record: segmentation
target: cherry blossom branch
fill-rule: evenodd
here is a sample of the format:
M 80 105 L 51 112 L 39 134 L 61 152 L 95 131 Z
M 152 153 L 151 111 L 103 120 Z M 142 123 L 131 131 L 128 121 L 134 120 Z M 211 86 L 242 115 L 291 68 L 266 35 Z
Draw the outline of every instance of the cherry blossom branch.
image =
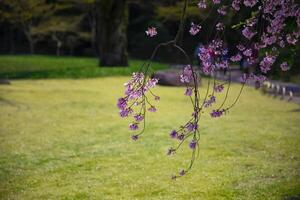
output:
M 203 45 L 198 48 L 198 56 L 200 63 L 200 70 L 202 74 L 209 76 L 205 95 L 200 105 L 200 94 L 199 81 L 200 73 L 195 70 L 192 65 L 192 61 L 186 52 L 178 43 L 184 29 L 188 0 L 185 0 L 183 5 L 180 23 L 174 39 L 167 42 L 160 43 L 156 46 L 147 62 L 143 63 L 139 71 L 133 74 L 131 79 L 125 85 L 125 96 L 119 99 L 117 105 L 120 110 L 120 117 L 126 117 L 133 116 L 134 121 L 129 126 L 130 130 L 137 131 L 141 123 L 143 127 L 140 133 L 132 136 L 132 140 L 137 140 L 142 133 L 144 133 L 146 125 L 146 112 L 156 112 L 156 105 L 150 100 L 159 101 L 160 97 L 153 92 L 152 88 L 156 86 L 158 79 L 152 78 L 149 72 L 153 60 L 161 47 L 166 46 L 177 49 L 185 59 L 186 64 L 183 68 L 180 77 L 180 81 L 187 87 L 184 95 L 189 97 L 193 106 L 193 112 L 190 119 L 183 125 L 178 128 L 171 131 L 170 137 L 179 141 L 175 148 L 171 147 L 166 154 L 170 155 L 175 154 L 178 149 L 188 140 L 191 151 L 191 159 L 187 168 L 180 170 L 179 175 L 173 175 L 172 178 L 175 179 L 186 174 L 191 170 L 200 151 L 199 145 L 201 136 L 200 131 L 199 121 L 202 115 L 207 111 L 209 112 L 211 117 L 216 118 L 223 116 L 226 112 L 234 107 L 240 98 L 247 82 L 252 80 L 261 85 L 266 79 L 266 75 L 271 69 L 280 53 L 278 49 L 287 46 L 296 46 L 300 33 L 300 10 L 299 5 L 295 5 L 294 0 L 284 0 L 280 1 L 274 0 L 263 1 L 251 0 L 233 0 L 230 7 L 219 0 L 212 0 L 213 6 L 207 15 L 200 24 L 191 23 L 189 33 L 196 36 L 201 30 L 201 26 L 208 18 L 213 11 L 217 8 L 218 15 L 215 19 L 209 31 L 207 44 Z M 231 26 L 234 29 L 242 29 L 241 34 L 247 42 L 241 41 L 236 46 L 235 56 L 228 50 L 225 34 L 225 25 L 219 20 L 224 18 L 231 7 L 232 11 L 238 13 L 243 5 L 246 8 L 253 10 L 251 17 L 236 25 Z M 261 73 L 253 74 L 254 73 L 243 74 L 240 78 L 242 85 L 237 95 L 234 100 L 230 105 L 226 106 L 228 101 L 230 88 L 232 84 L 230 64 L 241 61 L 249 65 L 259 64 Z M 289 32 L 285 29 L 287 20 L 295 19 L 298 31 Z M 219 71 L 223 71 L 228 74 L 228 78 L 225 82 L 217 83 L 215 74 Z M 224 85 L 226 88 L 225 97 L 219 106 L 215 105 L 216 101 L 215 93 L 220 93 L 224 91 Z M 149 37 L 153 37 L 157 35 L 156 27 L 151 27 L 145 32 Z M 197 5 L 201 9 L 207 8 L 206 0 L 200 0 Z M 282 71 L 287 71 L 290 67 L 286 61 L 280 64 Z M 266 51 L 265 57 L 260 58 L 258 52 L 262 50 Z M 213 80 L 212 91 L 210 94 L 211 84 Z

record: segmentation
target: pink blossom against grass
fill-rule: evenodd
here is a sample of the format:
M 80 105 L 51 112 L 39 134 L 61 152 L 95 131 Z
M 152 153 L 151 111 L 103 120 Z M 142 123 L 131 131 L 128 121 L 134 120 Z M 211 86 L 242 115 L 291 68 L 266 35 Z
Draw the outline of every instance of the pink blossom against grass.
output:
M 192 96 L 193 90 L 192 88 L 188 87 L 187 86 L 185 93 L 186 96 Z
M 204 101 L 204 104 L 203 104 L 205 108 L 207 108 L 211 106 L 212 106 L 212 104 L 216 102 L 216 97 L 214 96 L 210 96 L 208 100 Z
M 127 117 L 134 111 L 130 108 L 124 108 L 126 109 L 121 109 L 119 113 L 122 118 Z
M 138 129 L 139 128 L 137 123 L 131 123 L 129 126 L 130 130 L 134 131 Z
M 138 122 L 140 122 L 144 120 L 144 116 L 141 114 L 136 114 L 135 116 L 134 114 L 134 119 Z
M 170 134 L 170 137 L 173 138 L 177 138 L 178 134 L 179 133 L 175 130 L 172 130 Z
M 132 134 L 131 139 L 135 141 L 139 139 L 139 135 L 133 135 Z
M 217 93 L 219 93 L 223 91 L 224 89 L 224 85 L 222 84 L 218 84 L 220 85 L 215 85 L 214 87 L 214 91 Z
M 193 140 L 189 143 L 189 147 L 192 149 L 196 149 L 197 143 L 197 141 L 195 140 Z
M 180 133 L 177 137 L 178 140 L 183 140 L 185 136 L 182 132 L 181 135 Z
M 117 106 L 119 109 L 123 109 L 127 106 L 127 102 L 126 99 L 122 98 L 119 98 L 118 101 Z
M 186 172 L 185 170 L 181 170 L 179 173 L 180 176 L 183 176 L 187 173 Z
M 158 82 L 158 79 L 156 78 L 151 78 L 153 79 L 149 79 L 146 84 L 146 87 L 151 88 L 155 87 Z
M 152 105 L 149 109 L 148 107 L 148 111 L 151 112 L 156 112 L 158 110 L 153 106 Z
M 161 100 L 160 99 L 160 97 L 159 96 L 155 96 L 154 100 L 157 101 Z
M 167 155 L 170 155 L 174 154 L 176 150 L 173 148 L 169 148 L 167 152 Z
M 225 110 L 223 109 L 221 110 L 214 110 L 210 113 L 211 117 L 216 118 L 221 117 L 225 112 Z
M 148 111 L 155 112 L 156 108 L 150 103 L 146 95 L 150 95 L 154 97 L 154 99 L 158 100 L 160 98 L 150 90 L 153 89 L 156 85 L 159 79 L 146 77 L 144 73 L 140 72 L 132 73 L 132 76 L 130 80 L 124 84 L 125 90 L 125 96 L 118 99 L 117 104 L 119 111 L 120 116 L 123 118 L 132 116 L 135 122 L 129 124 L 129 129 L 135 131 L 139 129 L 139 122 L 143 121 L 145 115 L 146 109 L 146 105 L 149 105 Z M 139 112 L 135 113 L 137 109 Z
M 198 124 L 190 122 L 186 124 L 186 130 L 192 132 L 190 131 L 194 131 L 198 129 Z

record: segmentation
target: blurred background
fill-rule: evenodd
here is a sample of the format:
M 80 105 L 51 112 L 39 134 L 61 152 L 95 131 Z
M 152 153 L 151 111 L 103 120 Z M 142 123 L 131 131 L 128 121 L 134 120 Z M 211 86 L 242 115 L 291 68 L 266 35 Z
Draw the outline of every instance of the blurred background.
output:
M 0 5 L 0 54 L 7 55 L 48 55 L 99 58 L 99 64 L 103 66 L 127 66 L 129 59 L 148 59 L 156 45 L 161 42 L 168 41 L 174 38 L 178 28 L 183 2 L 178 0 L 151 1 L 143 0 L 114 1 L 96 0 L 24 0 L 1 0 Z M 235 54 L 235 46 L 242 38 L 239 30 L 229 28 L 252 15 L 251 11 L 245 8 L 237 13 L 231 12 L 221 19 L 217 15 L 217 8 L 211 6 L 207 9 L 199 10 L 196 0 L 189 2 L 184 33 L 180 41 L 183 47 L 196 62 L 195 55 L 196 49 L 199 44 L 204 44 L 213 38 L 213 25 L 220 21 L 226 25 L 225 37 L 231 53 Z M 282 51 L 280 60 L 288 61 L 293 68 L 287 73 L 280 72 L 278 64 L 269 75 L 274 79 L 297 82 L 299 75 L 299 51 L 299 45 L 292 49 L 287 48 Z M 174 49 L 167 48 L 160 51 L 155 58 L 161 62 L 176 64 L 182 62 L 182 56 Z M 191 22 L 198 23 L 203 22 L 201 33 L 193 37 L 188 32 Z M 146 36 L 145 31 L 150 26 L 158 27 L 159 37 L 150 38 Z M 2 68 L 0 76 L 9 78 L 14 76 L 7 74 Z M 291 27 L 296 26 L 292 23 L 287 24 Z
M 124 92 L 123 84 L 130 79 L 131 73 L 137 71 L 149 57 L 157 44 L 174 38 L 178 28 L 183 4 L 181 0 L 0 0 L 0 199 L 102 199 L 106 200 L 117 199 L 158 199 L 169 200 L 202 199 L 206 200 L 237 199 L 254 200 L 277 199 L 292 200 L 300 199 L 300 91 L 299 44 L 292 49 L 284 48 L 270 75 L 270 83 L 258 91 L 251 84 L 246 86 L 238 102 L 229 114 L 219 119 L 212 119 L 209 114 L 211 107 L 203 114 L 199 124 L 201 136 L 199 156 L 189 174 L 174 182 L 170 177 L 189 165 L 191 153 L 188 143 L 184 143 L 180 151 L 173 157 L 166 156 L 167 149 L 178 143 L 168 137 L 172 129 L 179 127 L 191 117 L 192 109 L 189 98 L 184 95 L 185 88 L 172 86 L 159 86 L 153 91 L 161 97 L 161 101 L 154 103 L 159 112 L 147 114 L 147 126 L 144 134 L 140 141 L 132 141 L 128 124 L 133 122 L 129 119 L 120 119 L 116 104 Z M 190 0 L 184 31 L 179 43 L 193 59 L 194 64 L 198 64 L 195 54 L 198 44 L 205 44 L 213 38 L 214 25 L 221 20 L 227 27 L 225 34 L 228 47 L 235 55 L 234 48 L 237 42 L 243 39 L 238 30 L 231 29 L 230 26 L 252 15 L 250 10 L 243 8 L 238 14 L 229 12 L 227 16 L 219 19 L 216 9 L 209 4 L 208 9 L 200 10 L 197 6 L 198 0 Z M 185 62 L 175 49 L 165 48 L 159 51 L 152 65 L 154 71 L 168 71 L 172 68 L 180 69 Z M 232 66 L 237 76 L 231 85 L 225 107 L 231 105 L 239 94 L 241 86 L 238 82 L 242 72 L 241 66 Z M 188 34 L 191 22 L 198 24 L 203 21 L 202 30 L 195 37 Z M 200 90 L 201 98 L 205 96 L 209 77 L 202 76 Z M 158 36 L 151 38 L 146 36 L 145 30 L 152 26 L 157 28 Z M 292 68 L 286 73 L 281 72 L 279 65 L 282 60 L 288 61 Z M 216 95 L 216 107 L 222 105 L 225 94 Z M 215 82 L 224 83 L 223 71 Z M 292 28 L 296 25 L 291 22 L 287 26 Z M 232 1 L 223 0 L 226 4 Z

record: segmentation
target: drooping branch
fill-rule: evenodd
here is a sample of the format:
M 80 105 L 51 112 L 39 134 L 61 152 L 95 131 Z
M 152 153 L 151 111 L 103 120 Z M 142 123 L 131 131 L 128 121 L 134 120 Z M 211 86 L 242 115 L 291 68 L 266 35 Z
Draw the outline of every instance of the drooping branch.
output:
M 244 27 L 241 34 L 247 39 L 245 44 L 237 44 L 238 53 L 236 55 L 229 57 L 230 55 L 224 31 L 226 27 L 220 20 L 226 15 L 227 11 L 226 9 L 231 6 L 233 10 L 239 11 L 241 6 L 242 2 L 238 0 L 233 0 L 231 5 L 222 4 L 219 0 L 213 0 L 214 7 L 209 11 L 209 15 L 215 7 L 218 7 L 217 11 L 218 15 L 212 24 L 209 31 L 207 44 L 198 48 L 198 55 L 200 62 L 200 68 L 199 72 L 194 69 L 192 65 L 192 61 L 187 53 L 178 43 L 184 29 L 188 0 L 185 0 L 182 8 L 182 12 L 179 26 L 175 38 L 170 41 L 158 44 L 154 49 L 148 61 L 142 65 L 138 73 L 134 73 L 131 80 L 125 84 L 126 89 L 125 96 L 119 99 L 118 104 L 121 117 L 134 116 L 134 122 L 130 124 L 130 130 L 137 130 L 139 125 L 143 120 L 143 128 L 140 133 L 132 136 L 132 139 L 137 140 L 144 131 L 146 125 L 145 121 L 146 111 L 155 112 L 157 107 L 149 101 L 152 100 L 146 95 L 150 94 L 155 100 L 159 100 L 159 97 L 153 93 L 152 89 L 159 80 L 151 77 L 149 70 L 152 62 L 161 47 L 166 46 L 177 49 L 185 59 L 186 63 L 182 70 L 180 77 L 180 81 L 186 86 L 186 90 L 184 94 L 190 98 L 193 108 L 193 112 L 190 119 L 177 129 L 172 130 L 170 134 L 171 138 L 179 140 L 177 146 L 169 148 L 167 154 L 170 155 L 174 154 L 183 144 L 189 140 L 189 146 L 191 149 L 191 160 L 187 168 L 180 171 L 178 175 L 172 175 L 173 180 L 183 176 L 191 170 L 196 158 L 199 154 L 200 132 L 199 120 L 206 110 L 212 118 L 217 118 L 222 116 L 235 106 L 240 98 L 246 84 L 249 80 L 253 80 L 261 84 L 267 79 L 264 75 L 251 73 L 247 74 L 243 74 L 240 78 L 242 85 L 237 95 L 232 102 L 229 102 L 230 91 L 232 84 L 231 68 L 230 66 L 231 62 L 238 62 L 243 59 L 250 64 L 258 63 L 259 59 L 257 51 L 265 48 L 275 43 L 273 36 L 268 37 L 266 31 L 270 34 L 276 34 L 278 30 L 282 30 L 283 25 L 278 27 L 269 26 L 265 28 L 260 27 L 268 20 L 270 24 L 275 23 L 280 24 L 283 17 L 284 20 L 291 16 L 298 16 L 298 29 L 300 22 L 300 9 L 296 10 L 291 1 L 269 1 L 257 3 L 255 0 L 243 1 L 244 6 L 251 8 L 256 6 L 259 11 L 243 23 Z M 265 74 L 270 70 L 270 66 L 275 63 L 277 49 L 272 48 L 271 52 L 267 53 L 259 64 L 261 71 Z M 205 93 L 204 98 L 200 100 L 200 89 L 198 84 L 200 72 L 208 76 L 208 82 Z M 201 29 L 201 25 L 208 17 L 207 15 L 200 24 L 191 23 L 190 34 L 195 36 Z M 295 45 L 300 34 L 294 33 L 286 36 L 287 43 Z M 229 76 L 223 82 L 216 81 L 216 72 L 222 71 Z M 222 93 L 226 86 L 226 91 L 223 98 L 219 104 L 215 104 L 217 99 L 214 93 Z M 154 37 L 157 33 L 155 28 L 151 27 L 146 32 L 150 37 Z M 287 16 L 280 16 L 280 7 L 290 12 Z M 207 7 L 205 0 L 200 0 L 198 7 L 202 9 Z M 259 29 L 258 41 L 254 41 L 253 36 L 258 34 L 254 30 L 255 27 Z M 287 70 L 287 63 L 281 63 L 282 70 Z M 141 106 L 138 114 L 132 106 Z M 279 20 L 277 21 L 272 21 L 269 15 Z M 129 101 L 135 102 L 128 106 Z M 257 22 L 262 18 L 262 23 Z M 240 26 L 232 26 L 235 28 Z

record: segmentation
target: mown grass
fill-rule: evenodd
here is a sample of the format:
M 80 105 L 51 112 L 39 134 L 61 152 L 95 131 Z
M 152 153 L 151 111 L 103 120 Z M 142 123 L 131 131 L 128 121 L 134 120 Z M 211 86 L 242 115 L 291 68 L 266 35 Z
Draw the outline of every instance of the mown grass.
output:
M 98 67 L 98 58 L 78 57 L 69 57 L 61 56 L 63 57 L 51 56 L 43 56 L 39 55 L 35 56 L 28 56 L 0 56 L 0 78 L 19 79 L 34 79 L 57 78 L 90 78 L 94 77 L 115 76 L 124 76 L 132 74 L 132 72 L 137 71 L 140 67 L 145 61 L 137 60 L 130 60 L 128 67 Z M 152 66 L 154 70 L 163 69 L 167 68 L 168 65 L 154 62 Z
M 189 99 L 183 96 L 184 88 L 159 87 L 155 90 L 161 97 L 157 113 L 149 115 L 146 133 L 140 141 L 131 142 L 128 121 L 119 118 L 115 104 L 123 89 L 122 85 L 129 77 L 108 77 L 106 78 L 79 80 L 24 80 L 12 81 L 12 85 L 4 85 L 0 86 L 0 195 L 1 199 L 126 199 L 161 199 L 165 200 L 184 199 L 200 199 L 211 200 L 231 199 L 260 200 L 282 199 L 300 194 L 300 123 L 300 106 L 262 95 L 252 88 L 246 88 L 237 106 L 225 117 L 214 120 L 207 116 L 200 121 L 201 141 L 201 151 L 192 171 L 185 177 L 175 181 L 170 180 L 170 176 L 188 164 L 190 153 L 187 144 L 183 145 L 183 150 L 173 157 L 166 156 L 166 149 L 175 143 L 167 136 L 171 129 L 180 125 L 190 117 L 191 111 Z M 231 102 L 238 91 L 239 85 L 234 85 L 229 98 Z

